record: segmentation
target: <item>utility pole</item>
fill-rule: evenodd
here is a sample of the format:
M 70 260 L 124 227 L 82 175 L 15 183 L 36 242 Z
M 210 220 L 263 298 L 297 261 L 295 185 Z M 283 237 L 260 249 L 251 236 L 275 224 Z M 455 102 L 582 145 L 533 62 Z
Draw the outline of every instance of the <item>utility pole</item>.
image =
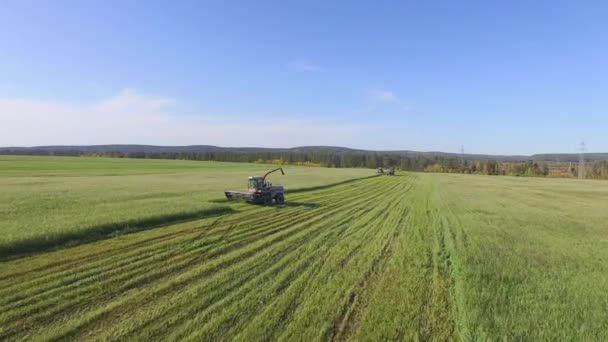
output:
M 581 144 L 579 158 L 579 167 L 578 178 L 581 179 L 585 179 L 585 157 L 586 145 L 584 141 L 582 141 Z
M 464 172 L 465 166 L 464 150 L 464 146 L 462 144 L 461 147 L 460 151 L 461 155 L 461 161 L 460 159 L 461 164 L 461 168 L 462 172 Z

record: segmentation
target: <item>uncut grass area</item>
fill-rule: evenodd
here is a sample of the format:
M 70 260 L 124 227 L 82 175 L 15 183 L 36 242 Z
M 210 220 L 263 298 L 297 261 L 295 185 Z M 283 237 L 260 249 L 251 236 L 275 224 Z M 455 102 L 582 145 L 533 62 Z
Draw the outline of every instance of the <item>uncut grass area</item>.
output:
M 436 174 L 403 173 L 396 175 L 365 178 L 333 186 L 288 194 L 284 207 L 266 207 L 241 204 L 225 204 L 236 210 L 221 215 L 183 222 L 0 262 L 0 340 L 164 340 L 185 341 L 216 340 L 487 340 L 506 339 L 543 340 L 606 340 L 608 336 L 608 263 L 608 207 L 608 182 L 550 179 Z M 321 173 L 334 170 L 314 169 Z
M 65 243 L 93 240 L 118 231 L 148 228 L 162 224 L 228 213 L 234 209 L 221 202 L 225 190 L 245 190 L 248 175 L 261 175 L 277 166 L 272 165 L 171 160 L 158 160 L 64 157 L 0 156 L 0 247 L 0 256 L 32 251 Z M 303 188 L 320 186 L 366 176 L 373 175 L 373 170 L 351 169 L 327 169 L 304 167 L 285 166 L 286 177 L 274 172 L 269 178 L 273 183 L 285 185 L 287 191 Z
M 458 308 L 459 331 L 461 336 L 476 339 L 491 339 L 504 336 L 510 339 L 557 340 L 608 340 L 608 220 L 608 182 L 604 181 L 475 176 L 436 174 L 442 224 L 452 237 L 450 242 L 457 253 L 450 257 L 457 279 L 454 289 L 454 298 Z

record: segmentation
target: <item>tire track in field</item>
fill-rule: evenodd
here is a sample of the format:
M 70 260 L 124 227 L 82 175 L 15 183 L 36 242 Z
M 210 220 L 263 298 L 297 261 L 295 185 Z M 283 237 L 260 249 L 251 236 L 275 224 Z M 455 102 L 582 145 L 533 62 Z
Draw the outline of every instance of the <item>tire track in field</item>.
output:
M 456 326 L 455 328 L 459 336 L 464 339 L 472 337 L 471 332 L 472 330 L 465 304 L 465 300 L 460 287 L 465 286 L 463 278 L 461 262 L 458 251 L 461 248 L 466 250 L 469 246 L 468 237 L 464 229 L 455 229 L 450 227 L 462 227 L 464 226 L 459 216 L 454 213 L 453 208 L 449 204 L 449 199 L 444 197 L 443 192 L 437 191 L 437 199 L 439 203 L 439 209 L 442 214 L 440 225 L 441 243 L 445 250 L 445 260 L 447 272 L 450 276 L 450 285 L 449 289 L 451 301 L 452 313 Z
M 263 340 L 270 339 L 276 339 L 271 332 L 256 332 L 256 328 L 263 327 L 266 331 L 273 328 L 280 329 L 286 322 L 298 306 L 302 296 L 304 296 L 307 291 L 311 290 L 312 282 L 308 280 L 301 288 L 296 284 L 292 284 L 287 291 L 291 294 L 285 296 L 276 298 L 273 304 L 264 309 L 259 316 L 259 318 L 255 318 L 254 323 L 244 327 L 244 331 L 241 336 L 247 336 L 250 338 Z M 366 235 L 370 232 L 373 220 L 369 222 L 360 222 L 359 229 L 361 232 L 360 236 L 350 236 L 355 242 L 364 240 Z M 339 238 L 344 241 L 352 230 L 346 229 L 344 233 Z M 383 212 L 376 212 L 372 213 L 373 217 L 378 216 L 383 217 Z M 313 276 L 319 279 L 316 275 L 321 269 L 315 269 Z M 382 206 L 375 206 L 381 210 L 387 210 L 387 208 Z M 275 324 L 269 326 L 268 322 L 274 322 Z M 322 262 L 323 268 L 328 268 Z M 359 218 L 352 220 L 358 222 Z M 341 261 L 336 261 L 337 266 Z M 336 243 L 331 241 L 332 246 Z M 366 210 L 365 215 L 369 214 Z M 195 339 L 202 336 L 196 336 Z
M 307 270 L 311 267 L 318 263 L 318 257 L 324 255 L 327 250 L 327 241 L 340 234 L 339 227 L 349 220 L 343 218 L 339 224 L 334 226 L 329 230 L 329 234 L 322 236 L 322 239 L 314 239 L 319 243 L 313 251 L 307 256 L 294 255 L 294 264 L 284 263 L 285 256 L 278 260 L 286 266 L 276 271 L 283 273 L 287 272 L 281 279 L 270 284 L 263 284 L 264 288 L 275 296 L 282 294 L 289 284 L 303 277 L 307 277 Z M 198 307 L 199 311 L 195 312 L 197 316 L 185 322 L 180 323 L 182 326 L 176 331 L 172 337 L 174 339 L 184 339 L 187 335 L 189 330 L 196 329 L 192 327 L 233 307 L 234 305 L 241 306 L 248 302 L 258 302 L 252 299 L 260 295 L 254 291 L 256 284 L 248 283 L 246 287 L 242 288 L 219 301 L 213 303 L 208 307 Z M 310 248 L 311 244 L 308 241 L 306 245 L 301 246 Z M 317 228 L 322 231 L 323 227 Z M 263 281 L 266 279 L 258 278 Z
M 297 300 L 297 298 L 300 294 L 304 292 L 304 289 L 301 289 L 297 295 L 292 301 L 291 299 L 291 303 L 287 304 L 287 308 L 288 308 L 283 314 L 283 319 L 286 319 L 290 314 L 290 308 L 294 308 L 294 305 L 292 305 L 293 302 Z M 343 234 L 339 237 L 344 239 L 347 233 L 348 235 L 349 231 L 350 230 L 345 230 Z M 360 225 L 360 229 L 364 231 L 367 225 L 367 224 L 363 223 L 365 224 Z M 264 320 L 264 322 L 273 321 L 277 320 L 275 319 L 266 319 L 268 320 Z M 318 269 L 314 269 L 314 273 L 315 275 L 317 271 L 318 273 Z M 272 311 L 277 309 L 270 309 L 270 308 L 266 310 L 268 311 Z M 367 215 L 366 211 L 363 215 Z M 198 336 L 194 338 L 198 338 L 202 336 Z M 334 243 L 332 240 L 330 243 Z M 355 221 L 357 220 L 352 220 Z
M 429 295 L 425 296 L 425 317 L 421 331 L 421 338 L 427 340 L 434 337 L 446 338 L 454 335 L 455 323 L 455 318 L 452 316 L 453 310 L 451 306 L 453 302 L 449 289 L 451 282 L 451 275 L 447 268 L 447 252 L 443 232 L 440 225 L 441 216 L 437 208 L 435 184 L 431 179 L 430 186 L 431 190 L 426 203 L 425 219 L 431 229 L 430 233 L 432 246 L 429 246 L 427 251 L 429 255 L 427 258 L 432 262 L 427 279 Z M 443 334 L 441 337 L 438 332 Z
M 395 188 L 385 199 L 386 203 L 379 203 L 378 207 L 384 207 L 384 211 L 379 211 L 374 219 L 377 225 L 366 224 L 371 227 L 370 232 L 377 228 L 375 241 L 380 243 L 378 250 L 367 247 L 363 254 L 353 253 L 353 255 L 357 255 L 358 263 L 361 263 L 358 271 L 356 268 L 348 272 L 355 272 L 359 275 L 346 283 L 342 283 L 341 295 L 333 299 L 332 303 L 338 307 L 345 307 L 343 313 L 347 314 L 351 308 L 350 305 L 356 305 L 356 295 L 352 296 L 353 292 L 357 285 L 365 276 L 369 269 L 364 265 L 368 264 L 373 267 L 373 261 L 381 251 L 385 250 L 387 245 L 385 239 L 394 236 L 394 232 L 397 227 L 391 224 L 387 219 L 393 211 L 399 209 L 400 201 L 396 200 L 398 196 L 402 196 L 404 193 L 401 189 Z M 341 270 L 344 262 L 344 258 L 337 258 L 335 266 L 329 267 L 325 275 L 320 275 L 316 282 L 318 284 L 324 283 L 334 269 Z M 288 332 L 279 336 L 280 340 L 289 340 L 296 337 L 295 332 Z M 330 328 L 320 335 L 314 339 L 326 339 L 332 334 L 333 328 Z M 340 322 L 345 318 L 340 316 L 342 314 L 339 309 L 333 318 L 327 317 L 330 321 Z M 305 319 L 306 314 L 302 313 L 292 319 L 299 320 Z M 368 238 L 366 245 L 373 245 L 373 240 Z M 313 315 L 324 314 L 328 313 L 316 312 Z M 336 302 L 345 303 L 340 305 Z M 405 186 L 404 190 L 410 188 Z M 372 260 L 371 265 L 368 260 Z M 362 239 L 366 239 L 365 235 Z M 336 286 L 341 283 L 339 281 Z
M 340 315 L 335 319 L 331 328 L 327 333 L 328 336 L 331 331 L 330 340 L 348 340 L 355 321 L 357 320 L 359 307 L 361 303 L 362 298 L 369 294 L 376 284 L 379 276 L 384 272 L 388 259 L 392 257 L 395 242 L 402 232 L 399 231 L 402 226 L 405 219 L 409 212 L 408 208 L 404 208 L 390 238 L 383 247 L 378 257 L 373 260 L 372 265 L 359 282 L 355 288 L 351 291 L 347 302 L 342 308 Z
M 342 331 L 344 324 L 348 318 L 352 318 L 352 309 L 357 305 L 356 301 L 359 297 L 359 293 L 358 288 L 362 288 L 369 283 L 367 282 L 371 276 L 371 272 L 367 272 L 364 276 L 362 280 L 358 283 L 356 288 L 349 292 L 347 301 L 343 306 L 338 317 L 334 321 L 331 327 L 325 335 L 324 339 L 332 339 L 336 333 L 336 328 L 340 325 L 339 331 Z M 381 272 L 376 266 L 377 264 L 390 256 L 390 250 L 386 251 L 389 243 L 388 241 L 384 248 L 382 248 L 379 259 L 374 260 L 373 265 L 370 271 Z M 359 250 L 363 246 L 363 242 L 355 247 L 347 257 L 341 260 L 339 268 L 345 268 L 348 262 Z M 298 307 L 295 305 L 290 305 L 287 311 L 284 312 L 282 321 L 286 323 Z M 331 332 L 331 338 L 329 338 L 329 332 Z M 365 240 L 364 236 L 361 240 Z
M 293 241 L 286 245 L 281 247 L 283 250 L 287 251 L 287 257 L 292 256 L 297 258 L 297 256 L 291 248 L 293 244 L 297 244 L 303 246 L 309 245 L 312 241 L 317 240 L 325 236 L 321 234 L 318 235 L 314 234 L 319 232 L 324 233 L 328 233 L 321 230 L 322 229 L 317 229 L 316 231 L 311 231 L 308 235 L 304 236 L 302 241 Z M 283 262 L 283 259 L 276 261 L 274 259 L 276 251 L 280 257 L 282 254 L 277 252 L 283 252 L 282 250 L 278 251 L 274 249 L 270 251 L 275 254 L 265 255 L 264 258 L 266 260 L 271 258 L 270 262 L 279 262 Z M 188 311 L 191 310 L 186 307 L 177 308 L 179 313 L 188 316 Z M 213 303 L 214 302 L 206 302 L 204 307 L 209 305 Z M 216 287 L 220 288 L 225 285 L 221 284 Z M 235 267 L 241 267 L 241 265 L 235 265 Z M 172 315 L 167 314 L 169 319 Z M 247 285 L 247 282 L 242 283 Z M 251 270 L 257 270 L 255 269 L 248 269 Z M 219 299 L 222 297 L 218 297 L 218 301 Z M 196 305 L 199 306 L 199 304 Z
M 197 292 L 191 297 L 198 297 L 199 294 L 204 294 L 201 302 L 197 302 L 192 307 L 180 306 L 181 298 L 178 303 L 172 302 L 172 307 L 162 313 L 162 317 L 156 316 L 151 317 L 142 325 L 125 333 L 131 336 L 137 336 L 136 332 L 141 332 L 147 329 L 151 330 L 144 336 L 157 336 L 173 329 L 183 323 L 182 320 L 188 317 L 193 313 L 199 313 L 204 310 L 209 308 L 215 303 L 232 298 L 238 297 L 255 284 L 263 281 L 268 278 L 277 276 L 287 265 L 296 264 L 303 261 L 299 255 L 300 250 L 305 247 L 300 245 L 300 248 L 290 251 L 281 259 L 277 263 L 274 259 L 274 255 L 269 255 L 264 262 L 247 269 L 247 264 L 242 265 L 238 270 L 229 270 L 234 273 L 239 272 L 239 281 L 235 283 L 228 281 L 222 283 L 218 283 L 217 286 L 198 286 L 188 290 Z M 313 240 L 305 241 L 307 245 L 309 245 L 325 238 L 328 234 L 320 235 L 313 236 Z M 164 321 L 163 326 L 152 327 L 151 325 L 159 321 Z M 287 249 L 292 246 L 287 246 L 282 249 Z
M 437 204 L 434 200 L 436 190 L 430 177 L 426 175 L 420 175 L 420 181 L 408 204 L 412 208 L 404 223 L 406 228 L 396 241 L 392 257 L 384 266 L 385 272 L 376 279 L 376 285 L 370 289 L 365 304 L 360 307 L 359 316 L 340 339 L 367 340 L 424 340 L 431 339 L 448 340 L 454 338 L 453 318 L 450 307 L 446 305 L 451 299 L 444 286 L 450 276 L 441 269 L 440 245 L 438 243 L 438 216 Z M 401 298 L 396 303 L 393 298 Z
M 345 223 L 353 221 L 357 222 L 356 226 L 357 228 L 357 232 L 361 232 L 364 236 L 369 230 L 369 224 L 373 222 L 377 219 L 377 216 L 381 216 L 390 210 L 390 206 L 381 208 L 380 215 L 377 214 L 379 213 L 365 212 L 358 216 L 349 217 L 343 222 Z M 226 325 L 220 326 L 218 330 L 230 335 L 232 331 L 238 328 L 236 325 L 228 323 L 230 322 L 228 319 L 224 321 Z M 341 225 L 340 234 L 334 239 L 343 239 L 346 233 L 353 230 L 352 225 Z M 256 310 L 248 310 L 247 315 L 240 314 L 240 317 L 246 319 L 246 317 L 250 317 L 256 314 Z M 191 336 L 187 339 L 198 339 L 202 338 L 204 339 L 213 338 L 213 336 L 208 336 L 196 335 L 192 338 Z M 327 241 L 327 245 L 332 245 L 336 240 Z M 231 308 L 227 307 L 223 310 L 230 312 Z M 242 305 L 241 300 L 234 305 Z M 282 291 L 276 295 L 278 296 L 282 293 Z M 349 214 L 344 216 L 350 216 Z

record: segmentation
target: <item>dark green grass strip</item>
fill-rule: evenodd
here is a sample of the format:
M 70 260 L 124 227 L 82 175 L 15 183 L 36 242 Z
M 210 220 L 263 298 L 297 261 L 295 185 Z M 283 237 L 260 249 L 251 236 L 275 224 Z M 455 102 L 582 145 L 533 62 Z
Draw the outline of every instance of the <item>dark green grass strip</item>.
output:
M 376 175 L 371 175 L 373 176 L 369 176 L 351 179 L 339 182 L 323 185 L 311 187 L 298 188 L 292 189 L 286 189 L 285 192 L 287 194 L 293 194 L 312 191 L 333 188 L 342 185 L 361 181 L 362 180 L 379 177 Z
M 5 261 L 26 256 L 26 255 L 45 252 L 62 247 L 73 246 L 113 237 L 118 235 L 136 232 L 149 229 L 158 228 L 182 222 L 197 220 L 210 217 L 224 215 L 235 212 L 234 209 L 228 206 L 220 206 L 207 209 L 154 216 L 146 218 L 129 220 L 128 221 L 92 226 L 81 230 L 58 233 L 54 233 L 43 238 L 34 238 L 13 242 L 9 245 L 0 245 L 0 261 Z

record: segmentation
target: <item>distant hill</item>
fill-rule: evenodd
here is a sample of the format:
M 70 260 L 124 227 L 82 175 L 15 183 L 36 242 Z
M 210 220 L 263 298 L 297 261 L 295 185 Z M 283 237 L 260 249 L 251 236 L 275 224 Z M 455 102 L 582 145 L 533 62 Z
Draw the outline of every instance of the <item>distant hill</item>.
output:
M 251 147 L 235 148 L 231 148 L 208 145 L 176 146 L 135 145 L 123 145 L 118 144 L 114 145 L 73 145 L 45 146 L 23 147 L 6 147 L 0 148 L 0 152 L 33 152 L 37 151 L 44 152 L 73 152 L 96 153 L 113 152 L 134 153 L 138 152 L 149 153 L 204 152 L 224 152 L 228 151 L 241 152 L 278 151 L 283 149 L 271 149 Z
M 538 161 L 566 162 L 579 162 L 579 154 L 536 154 L 531 156 L 531 159 Z M 603 161 L 608 160 L 608 153 L 585 153 L 585 160 L 590 161 Z
M 113 144 L 111 145 L 67 145 L 23 147 L 0 147 L 0 154 L 26 154 L 30 155 L 71 154 L 104 153 L 112 152 L 131 153 L 198 153 L 221 152 L 250 153 L 274 153 L 289 152 L 312 153 L 371 153 L 376 152 L 384 154 L 394 154 L 412 157 L 418 156 L 431 157 L 459 158 L 463 157 L 467 160 L 523 161 L 527 160 L 553 162 L 573 162 L 578 161 L 578 154 L 557 154 L 513 155 L 462 154 L 433 151 L 427 152 L 404 150 L 381 150 L 377 151 L 357 149 L 335 146 L 304 146 L 289 148 L 239 147 L 224 147 L 208 145 L 172 146 Z M 608 160 L 608 153 L 589 153 L 585 156 L 588 161 L 599 161 Z

